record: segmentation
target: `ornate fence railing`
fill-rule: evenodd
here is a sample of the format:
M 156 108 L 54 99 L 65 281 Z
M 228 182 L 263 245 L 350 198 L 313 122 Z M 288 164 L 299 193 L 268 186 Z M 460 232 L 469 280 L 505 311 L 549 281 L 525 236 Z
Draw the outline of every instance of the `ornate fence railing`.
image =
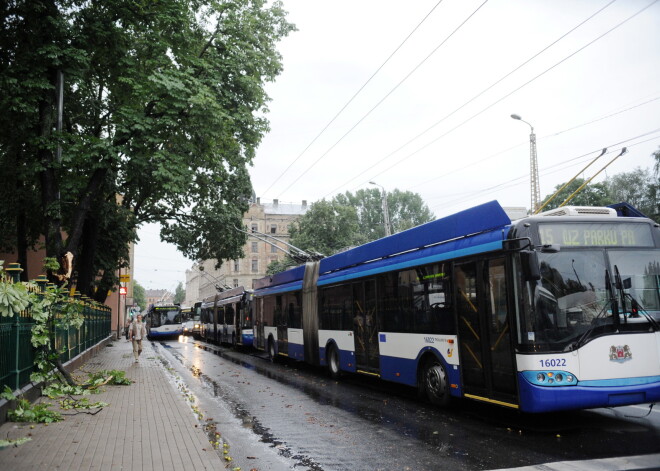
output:
M 15 390 L 22 388 L 30 382 L 30 376 L 34 369 L 35 347 L 31 344 L 32 328 L 35 324 L 33 320 L 30 307 L 11 317 L 0 316 L 0 390 L 4 390 L 6 385 Z M 57 322 L 53 333 L 55 346 L 60 355 L 61 362 L 65 363 L 106 338 L 111 334 L 111 311 L 109 307 L 98 303 L 76 293 L 72 298 L 71 302 L 75 299 L 83 302 L 83 323 L 80 328 L 64 327 Z M 12 282 L 20 284 L 19 277 L 22 270 L 19 264 L 11 263 L 4 270 L 10 277 Z M 46 289 L 47 280 L 45 276 L 41 276 L 31 284 L 29 288 L 38 294 Z M 56 318 L 61 318 L 60 314 L 56 314 Z

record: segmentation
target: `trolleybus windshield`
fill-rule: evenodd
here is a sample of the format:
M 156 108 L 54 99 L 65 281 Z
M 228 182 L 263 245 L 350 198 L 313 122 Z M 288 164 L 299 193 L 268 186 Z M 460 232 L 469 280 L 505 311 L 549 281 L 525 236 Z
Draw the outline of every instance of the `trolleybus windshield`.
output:
M 531 285 L 531 308 L 522 320 L 520 343 L 536 351 L 566 351 L 577 345 L 588 330 L 590 338 L 596 328 L 605 333 L 611 332 L 615 323 L 613 312 L 617 314 L 628 330 L 635 329 L 648 330 L 648 315 L 660 321 L 660 251 L 656 249 L 615 249 L 596 248 L 575 250 L 566 249 L 556 253 L 539 254 L 541 280 Z M 633 300 L 644 312 L 643 316 L 632 312 Z M 613 274 L 619 272 L 622 282 L 617 286 Z M 608 284 L 605 279 L 609 276 L 612 282 Z
M 181 313 L 179 308 L 175 307 L 154 307 L 151 322 L 151 327 L 158 327 L 166 325 L 175 324 L 181 324 Z

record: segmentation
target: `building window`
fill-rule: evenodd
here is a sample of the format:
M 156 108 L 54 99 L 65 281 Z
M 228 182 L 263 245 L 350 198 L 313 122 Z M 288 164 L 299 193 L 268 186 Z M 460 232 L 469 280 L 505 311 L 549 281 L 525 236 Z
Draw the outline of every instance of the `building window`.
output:
M 252 224 L 251 225 L 251 231 L 253 232 L 257 232 L 258 230 L 258 224 L 254 223 Z
M 238 279 L 234 279 L 233 282 L 233 287 L 238 287 L 239 285 L 239 281 Z
M 277 225 L 273 224 L 270 229 L 271 234 L 275 234 L 277 231 Z
M 271 251 L 269 252 L 273 253 L 277 253 L 277 247 L 275 245 L 271 245 Z
M 251 252 L 254 253 L 258 253 L 258 242 L 251 242 Z
M 251 270 L 253 273 L 257 273 L 258 271 L 258 261 L 257 259 L 253 259 L 251 262 Z
M 237 272 L 240 270 L 239 261 L 240 260 L 234 260 L 234 271 Z

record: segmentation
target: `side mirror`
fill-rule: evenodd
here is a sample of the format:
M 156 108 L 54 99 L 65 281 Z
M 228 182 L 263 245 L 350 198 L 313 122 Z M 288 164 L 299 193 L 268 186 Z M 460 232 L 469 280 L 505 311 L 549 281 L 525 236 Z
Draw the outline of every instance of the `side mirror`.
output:
M 541 278 L 537 252 L 529 250 L 520 251 L 521 268 L 525 281 L 533 281 L 540 280 Z

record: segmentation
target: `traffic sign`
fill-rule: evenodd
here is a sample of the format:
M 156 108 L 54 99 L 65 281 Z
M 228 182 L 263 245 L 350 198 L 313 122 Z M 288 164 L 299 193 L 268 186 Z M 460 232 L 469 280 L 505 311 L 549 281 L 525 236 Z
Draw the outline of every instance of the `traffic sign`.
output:
M 120 282 L 124 282 L 126 283 L 130 282 L 130 274 L 121 274 L 119 278 L 120 278 Z
M 119 288 L 119 294 L 123 296 L 127 295 L 127 287 L 122 286 L 122 287 Z

